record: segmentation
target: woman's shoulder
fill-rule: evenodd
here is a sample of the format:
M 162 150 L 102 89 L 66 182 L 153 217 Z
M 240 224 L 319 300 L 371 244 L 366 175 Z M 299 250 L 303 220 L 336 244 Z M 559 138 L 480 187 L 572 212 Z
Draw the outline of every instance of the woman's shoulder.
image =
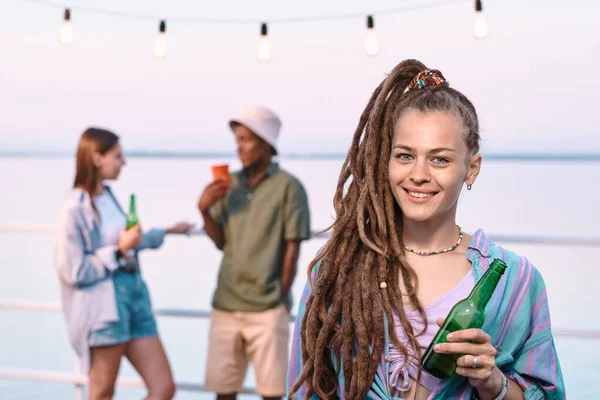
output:
M 89 196 L 85 190 L 78 188 L 71 188 L 65 195 L 63 205 L 63 211 L 77 210 L 82 208 L 89 200 Z
M 65 195 L 63 205 L 60 214 L 60 220 L 64 223 L 72 219 L 78 220 L 89 212 L 93 213 L 94 212 L 92 207 L 89 194 L 85 190 L 78 188 L 71 188 Z
M 481 252 L 483 256 L 488 258 L 490 261 L 494 259 L 502 259 L 507 265 L 507 269 L 505 273 L 511 280 L 516 281 L 521 285 L 544 285 L 543 278 L 540 272 L 530 260 L 526 256 L 519 254 L 496 243 L 480 229 L 473 235 L 473 243 L 479 243 L 476 249 Z

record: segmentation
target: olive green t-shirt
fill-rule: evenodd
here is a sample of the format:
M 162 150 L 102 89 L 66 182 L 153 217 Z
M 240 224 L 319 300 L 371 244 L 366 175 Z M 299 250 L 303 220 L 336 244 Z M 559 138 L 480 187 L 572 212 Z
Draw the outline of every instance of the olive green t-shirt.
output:
M 286 241 L 293 240 L 301 241 L 310 238 L 310 221 L 307 195 L 301 183 L 294 177 L 281 169 L 274 163 L 269 167 L 261 181 L 251 190 L 245 175 L 242 171 L 232 174 L 230 192 L 225 198 L 211 207 L 210 212 L 214 220 L 223 227 L 225 241 L 217 285 L 212 304 L 215 309 L 231 311 L 258 312 L 276 307 L 282 303 L 281 286 L 281 274 L 286 245 Z

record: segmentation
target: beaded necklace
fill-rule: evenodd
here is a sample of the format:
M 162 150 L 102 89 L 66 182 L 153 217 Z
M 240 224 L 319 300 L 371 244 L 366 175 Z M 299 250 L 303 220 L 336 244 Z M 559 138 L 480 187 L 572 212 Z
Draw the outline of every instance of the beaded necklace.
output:
M 459 232 L 459 236 L 458 240 L 455 244 L 450 247 L 437 251 L 423 251 L 415 250 L 405 245 L 404 246 L 405 250 L 413 253 L 418 255 L 425 256 L 440 254 L 449 252 L 455 249 L 461 244 L 463 237 L 463 232 L 460 226 L 457 225 Z

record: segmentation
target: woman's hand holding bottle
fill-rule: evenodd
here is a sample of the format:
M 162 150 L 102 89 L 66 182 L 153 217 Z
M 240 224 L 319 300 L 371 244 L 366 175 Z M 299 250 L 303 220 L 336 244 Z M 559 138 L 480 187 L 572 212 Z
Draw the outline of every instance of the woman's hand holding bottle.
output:
M 117 249 L 120 253 L 124 255 L 130 250 L 136 249 L 140 245 L 142 237 L 142 230 L 139 224 L 127 230 L 123 229 L 119 235 L 119 240 L 117 245 Z

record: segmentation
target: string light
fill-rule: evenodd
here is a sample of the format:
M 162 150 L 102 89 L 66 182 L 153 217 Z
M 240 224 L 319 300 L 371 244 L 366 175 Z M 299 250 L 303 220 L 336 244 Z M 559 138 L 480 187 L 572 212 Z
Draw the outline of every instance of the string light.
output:
M 475 18 L 473 26 L 474 34 L 477 39 L 485 39 L 488 34 L 487 23 L 485 18 L 482 12 L 482 5 L 481 0 L 476 0 L 475 7 L 476 12 L 475 14 Z
M 378 39 L 374 31 L 374 22 L 373 18 L 370 14 L 367 18 L 367 31 L 365 39 L 365 50 L 367 55 L 374 57 L 379 53 L 379 46 Z
M 63 45 L 68 46 L 73 43 L 74 37 L 71 22 L 70 8 L 69 10 L 68 8 L 64 10 L 64 17 L 63 23 L 60 29 L 59 36 L 59 42 Z
M 165 58 L 167 51 L 166 27 L 166 22 L 163 20 L 161 20 L 159 26 L 159 34 L 155 41 L 153 53 L 156 58 L 161 59 Z
M 41 5 L 64 10 L 64 21 L 59 34 L 59 42 L 64 45 L 71 45 L 73 41 L 73 32 L 70 11 L 73 9 L 78 12 L 136 19 L 141 20 L 155 20 L 159 18 L 150 14 L 135 12 L 123 11 L 94 7 L 78 6 L 64 9 L 63 3 L 55 0 L 22 0 Z M 433 8 L 459 3 L 463 3 L 471 0 L 433 0 L 426 3 L 407 5 L 394 8 L 379 10 L 367 16 L 367 30 L 364 42 L 367 55 L 373 57 L 379 54 L 379 41 L 374 29 L 374 15 L 388 15 Z M 268 62 L 271 56 L 266 23 L 251 19 L 197 18 L 184 17 L 168 18 L 170 22 L 204 24 L 221 24 L 232 25 L 260 23 L 261 33 L 257 51 L 257 58 L 262 63 Z M 364 18 L 364 14 L 356 13 L 348 13 L 344 14 L 289 17 L 270 19 L 270 23 L 284 24 L 293 23 L 341 20 Z M 488 34 L 487 23 L 482 13 L 482 0 L 476 0 L 475 6 L 476 12 L 473 28 L 474 35 L 478 39 L 485 39 Z M 156 58 L 163 59 L 167 53 L 166 24 L 165 20 L 160 20 L 158 37 L 155 41 L 153 53 Z
M 257 51 L 257 57 L 260 63 L 267 63 L 270 59 L 270 47 L 267 35 L 268 35 L 267 24 L 262 22 L 261 26 L 261 30 L 260 39 Z

